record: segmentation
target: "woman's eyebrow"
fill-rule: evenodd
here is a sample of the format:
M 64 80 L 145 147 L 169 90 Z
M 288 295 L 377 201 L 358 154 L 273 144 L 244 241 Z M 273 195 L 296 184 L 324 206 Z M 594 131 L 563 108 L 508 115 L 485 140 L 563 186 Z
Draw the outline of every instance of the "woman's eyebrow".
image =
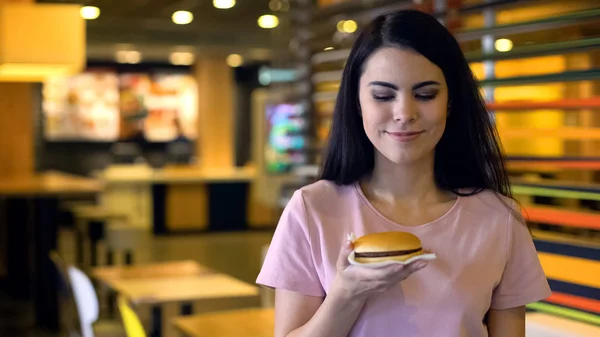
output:
M 398 91 L 399 87 L 396 85 L 392 83 L 381 81 L 373 81 L 368 84 L 370 86 L 380 86 L 392 89 Z M 412 90 L 417 90 L 420 88 L 431 85 L 441 85 L 439 82 L 431 80 L 427 81 L 426 81 L 418 83 L 412 86 Z

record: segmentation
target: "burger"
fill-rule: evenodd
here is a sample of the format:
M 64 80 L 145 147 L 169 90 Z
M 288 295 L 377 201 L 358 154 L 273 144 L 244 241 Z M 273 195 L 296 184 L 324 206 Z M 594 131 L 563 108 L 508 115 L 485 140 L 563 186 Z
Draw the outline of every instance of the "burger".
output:
M 358 238 L 354 242 L 354 260 L 359 263 L 374 263 L 392 261 L 404 262 L 413 257 L 425 254 L 419 238 L 411 233 L 403 232 L 380 232 L 378 233 L 368 234 Z

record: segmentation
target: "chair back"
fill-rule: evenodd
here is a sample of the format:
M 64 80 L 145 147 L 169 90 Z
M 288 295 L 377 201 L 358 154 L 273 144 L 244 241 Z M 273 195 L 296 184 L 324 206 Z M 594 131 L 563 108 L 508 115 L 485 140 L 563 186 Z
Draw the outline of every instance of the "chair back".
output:
M 138 316 L 135 312 L 130 306 L 127 300 L 123 296 L 119 296 L 117 301 L 122 320 L 124 326 L 126 331 L 127 337 L 147 337 L 146 333 L 140 320 Z
M 82 337 L 94 337 L 93 324 L 98 320 L 99 314 L 99 309 L 98 298 L 92 283 L 85 273 L 73 266 L 69 266 L 67 270 L 74 294 L 78 314 L 81 322 L 82 332 Z
M 68 272 L 68 265 L 60 256 L 57 252 L 53 251 L 50 254 L 50 258 L 57 270 L 58 278 L 58 283 L 59 305 L 61 316 L 60 318 L 62 326 L 67 333 L 67 337 L 82 337 L 82 323 L 79 317 L 75 297 L 70 280 Z

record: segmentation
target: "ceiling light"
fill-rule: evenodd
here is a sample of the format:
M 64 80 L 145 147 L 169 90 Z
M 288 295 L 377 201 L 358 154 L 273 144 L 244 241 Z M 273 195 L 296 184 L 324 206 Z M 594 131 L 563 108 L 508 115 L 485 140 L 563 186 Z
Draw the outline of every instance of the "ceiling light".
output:
M 332 50 L 335 48 L 333 47 L 327 47 L 323 49 L 325 50 L 323 51 L 327 51 Z
M 281 1 L 282 0 L 271 0 L 269 3 L 269 8 L 273 11 L 279 11 L 282 9 L 283 5 Z
M 173 65 L 177 65 L 188 66 L 193 64 L 194 62 L 195 57 L 193 53 L 187 52 L 174 52 L 169 56 L 170 61 Z
M 177 11 L 172 15 L 172 19 L 174 23 L 180 25 L 184 25 L 188 24 L 192 22 L 194 17 L 192 13 L 188 11 Z
M 92 6 L 82 6 L 80 10 L 80 14 L 82 18 L 88 20 L 92 20 L 97 19 L 100 15 L 100 10 L 98 7 Z
M 116 60 L 118 63 L 135 64 L 140 63 L 141 61 L 141 53 L 137 51 L 117 51 L 116 56 Z
M 347 33 L 353 33 L 357 30 L 358 26 L 356 22 L 353 20 L 347 20 L 343 22 L 343 31 Z
M 258 22 L 259 27 L 266 29 L 276 28 L 279 24 L 279 20 L 277 16 L 273 15 L 263 15 L 259 17 Z
M 218 9 L 227 9 L 231 8 L 235 6 L 236 2 L 235 0 L 213 0 L 213 6 Z
M 231 67 L 238 67 L 242 65 L 243 63 L 243 58 L 241 55 L 237 54 L 232 54 L 228 56 L 226 60 L 227 64 Z
M 499 39 L 495 41 L 495 49 L 500 52 L 507 52 L 513 49 L 513 42 L 509 39 L 502 38 L 504 39 Z

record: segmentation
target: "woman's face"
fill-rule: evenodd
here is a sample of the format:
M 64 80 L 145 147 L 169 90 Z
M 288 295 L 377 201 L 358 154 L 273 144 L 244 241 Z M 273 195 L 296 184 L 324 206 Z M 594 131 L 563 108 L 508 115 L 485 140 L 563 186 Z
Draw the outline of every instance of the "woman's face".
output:
M 382 155 L 394 163 L 411 163 L 433 156 L 435 147 L 445 130 L 448 102 L 448 93 L 447 86 L 442 70 L 418 52 L 389 47 L 380 49 L 373 53 L 365 63 L 359 86 L 359 98 L 363 123 L 366 134 L 376 149 L 376 155 Z

